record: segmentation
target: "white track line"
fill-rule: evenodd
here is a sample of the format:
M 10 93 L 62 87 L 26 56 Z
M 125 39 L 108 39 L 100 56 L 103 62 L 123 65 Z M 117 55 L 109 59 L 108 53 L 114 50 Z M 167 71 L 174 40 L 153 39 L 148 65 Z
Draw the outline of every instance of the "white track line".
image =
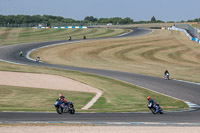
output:
M 118 37 L 126 35 L 134 31 L 132 29 L 130 32 L 124 33 L 120 35 L 116 36 Z
M 101 97 L 102 93 L 103 92 L 97 92 L 96 96 L 94 97 L 93 98 L 87 105 L 82 108 L 82 110 L 86 110 L 93 106 L 96 101 Z
M 189 81 L 180 80 L 176 79 L 172 79 L 174 80 L 187 83 L 198 85 L 200 85 L 200 83 L 193 82 Z
M 12 64 L 21 65 L 26 65 L 27 67 L 27 64 L 18 63 L 10 61 L 0 59 L 0 61 Z

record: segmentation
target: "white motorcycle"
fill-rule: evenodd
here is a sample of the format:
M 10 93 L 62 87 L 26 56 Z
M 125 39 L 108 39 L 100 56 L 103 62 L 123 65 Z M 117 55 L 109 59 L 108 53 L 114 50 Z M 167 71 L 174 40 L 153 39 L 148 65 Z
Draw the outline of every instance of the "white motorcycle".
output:
M 40 57 L 39 56 L 36 58 L 36 62 L 39 62 L 40 61 Z
M 165 76 L 165 80 L 169 80 L 169 73 L 166 73 Z

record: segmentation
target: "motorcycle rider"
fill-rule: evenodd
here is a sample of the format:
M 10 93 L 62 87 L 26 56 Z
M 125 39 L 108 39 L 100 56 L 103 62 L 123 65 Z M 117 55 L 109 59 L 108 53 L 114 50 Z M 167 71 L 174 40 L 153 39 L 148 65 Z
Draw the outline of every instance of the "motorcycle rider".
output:
M 169 73 L 167 69 L 164 74 L 165 75 L 165 79 L 167 79 L 167 75 L 169 75 Z
M 153 107 L 156 108 L 156 113 L 160 112 L 159 111 L 159 106 L 158 108 L 157 104 L 154 99 L 149 96 L 147 98 L 148 102 L 148 106 L 149 108 Z
M 70 35 L 68 40 L 71 41 L 71 37 Z
M 64 94 L 59 94 L 59 98 L 57 100 L 61 102 L 61 103 L 65 103 L 65 105 L 68 105 L 68 103 L 64 96 L 62 95 Z
M 84 34 L 83 39 L 86 39 L 86 36 Z
M 19 53 L 19 57 L 22 57 L 23 53 L 21 50 Z
M 41 61 L 40 60 L 40 56 L 37 56 L 36 61 L 37 62 Z

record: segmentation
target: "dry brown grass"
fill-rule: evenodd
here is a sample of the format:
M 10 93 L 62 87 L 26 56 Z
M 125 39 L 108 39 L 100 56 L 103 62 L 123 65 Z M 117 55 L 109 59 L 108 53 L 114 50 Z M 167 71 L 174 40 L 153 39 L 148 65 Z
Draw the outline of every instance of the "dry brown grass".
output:
M 174 78 L 200 82 L 200 46 L 196 43 L 189 40 L 185 33 L 177 31 L 158 30 L 154 30 L 152 34 L 140 37 L 135 37 L 116 39 L 111 39 L 92 41 L 88 41 L 70 44 L 66 45 L 56 46 L 45 48 L 35 51 L 31 56 L 34 58 L 39 55 L 43 61 L 50 62 L 56 64 L 62 64 L 66 65 L 75 66 L 95 68 L 122 71 L 143 74 L 145 74 L 163 77 L 163 73 L 167 68 L 171 74 L 171 77 Z
M 85 36 L 86 34 L 87 38 L 98 38 L 116 36 L 130 31 L 127 29 L 98 29 L 94 28 L 82 29 L 45 29 L 25 28 L 11 28 L 13 27 L 8 28 L 4 27 L 0 27 L 0 46 L 3 45 L 19 44 L 23 43 L 34 42 L 51 41 L 56 40 L 64 40 L 68 39 L 69 36 L 71 36 L 73 40 L 76 39 L 82 39 L 84 34 Z

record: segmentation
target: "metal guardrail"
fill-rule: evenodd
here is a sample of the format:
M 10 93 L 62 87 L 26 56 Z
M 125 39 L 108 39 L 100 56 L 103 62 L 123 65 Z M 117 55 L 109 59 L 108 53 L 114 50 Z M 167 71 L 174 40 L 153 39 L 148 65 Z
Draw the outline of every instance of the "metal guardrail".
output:
M 177 28 L 181 28 L 186 30 L 194 37 L 200 39 L 200 36 L 197 30 L 196 28 L 195 30 L 195 28 L 188 24 L 175 24 L 175 25 Z

